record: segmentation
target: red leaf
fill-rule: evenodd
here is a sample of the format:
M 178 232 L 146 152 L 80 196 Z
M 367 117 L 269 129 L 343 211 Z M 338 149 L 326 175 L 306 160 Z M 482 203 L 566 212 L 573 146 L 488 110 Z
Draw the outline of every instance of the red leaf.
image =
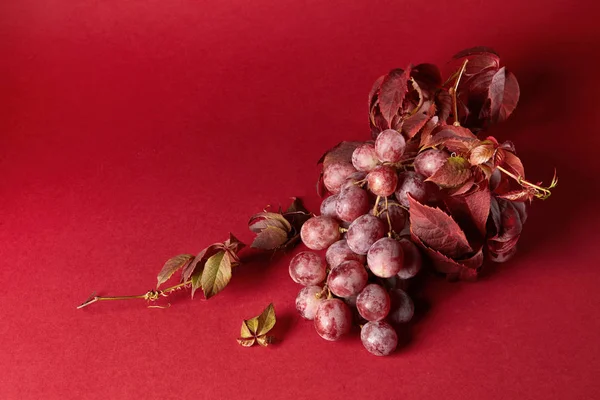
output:
M 446 122 L 452 113 L 452 96 L 448 92 L 444 90 L 440 90 L 435 97 L 435 101 L 437 106 L 439 119 L 442 122 Z
M 461 51 L 455 54 L 452 58 L 455 59 L 463 58 L 468 56 L 475 55 L 479 55 L 484 54 L 498 57 L 498 54 L 492 49 L 488 47 L 482 46 L 478 46 L 470 48 Z
M 464 233 L 459 226 L 450 216 L 439 209 L 426 206 L 421 204 L 409 195 L 409 199 L 410 209 L 409 209 L 411 228 L 411 232 L 429 247 L 443 254 L 453 258 L 458 258 L 473 251 Z
M 510 72 L 503 71 L 503 73 L 496 79 L 495 75 L 490 88 L 490 95 L 492 116 L 492 122 L 496 123 L 505 121 L 512 113 L 516 107 L 520 96 L 520 89 L 516 77 Z M 500 91 L 500 84 L 495 88 L 495 81 L 502 82 L 502 95 L 496 94 L 496 92 L 492 98 L 492 91 L 496 90 Z M 497 75 L 506 68 L 504 67 L 498 71 Z
M 408 138 L 412 138 L 418 131 L 422 129 L 425 125 L 434 115 L 436 111 L 436 107 L 434 102 L 431 102 L 429 106 L 423 110 L 418 112 L 404 120 L 402 127 L 402 131 Z
M 443 165 L 431 176 L 426 180 L 435 183 L 439 186 L 445 188 L 452 188 L 460 186 L 466 182 L 471 178 L 472 174 L 470 167 L 471 167 L 470 163 L 465 159 L 461 157 L 449 157 Z
M 416 65 L 412 70 L 411 75 L 419 84 L 424 90 L 432 90 L 442 85 L 442 79 L 441 74 L 439 69 L 436 65 L 424 63 Z
M 392 119 L 397 113 L 401 106 L 408 88 L 407 82 L 410 76 L 411 66 L 405 70 L 397 69 L 393 70 L 383 79 L 379 94 L 379 108 L 384 118 L 391 127 Z
M 445 201 L 453 217 L 460 223 L 467 220 L 466 224 L 473 224 L 482 237 L 485 237 L 486 233 L 486 227 L 491 205 L 491 192 L 487 189 L 476 191 L 466 196 L 456 197 L 448 197 Z
M 521 177 L 525 177 L 524 167 L 519 157 L 518 158 L 515 154 L 508 151 L 504 151 L 504 158 L 502 164 L 509 167 L 516 174 Z
M 377 99 L 377 96 L 380 89 L 382 83 L 386 75 L 382 75 L 375 81 L 369 94 L 369 111 L 371 112 L 376 103 Z
M 436 271 L 443 273 L 445 273 L 448 279 L 457 278 L 463 280 L 473 280 L 476 278 L 483 261 L 483 253 L 481 248 L 472 256 L 462 260 L 454 260 L 431 248 L 426 245 L 413 233 L 411 228 L 411 236 L 413 241 L 422 248 L 423 248 L 431 260 Z

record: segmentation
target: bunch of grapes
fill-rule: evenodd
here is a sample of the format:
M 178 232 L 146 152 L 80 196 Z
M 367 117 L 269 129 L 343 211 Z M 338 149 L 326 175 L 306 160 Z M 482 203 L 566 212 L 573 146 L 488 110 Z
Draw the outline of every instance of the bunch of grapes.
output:
M 420 271 L 424 260 L 429 261 L 434 270 L 450 279 L 475 279 L 481 269 L 485 254 L 491 261 L 504 262 L 513 255 L 526 218 L 525 201 L 548 197 L 556 179 L 548 188 L 526 181 L 523 167 L 512 142 L 499 143 L 494 137 L 479 138 L 483 128 L 507 118 L 515 108 L 519 94 L 517 79 L 500 64 L 497 54 L 487 48 L 475 48 L 459 53 L 456 57 L 462 66 L 443 84 L 438 68 L 430 64 L 394 70 L 378 79 L 369 96 L 369 121 L 373 140 L 362 142 L 343 142 L 324 155 L 320 185 L 329 195 L 323 199 L 319 214 L 303 223 L 300 234 L 303 243 L 311 250 L 299 253 L 290 261 L 289 272 L 293 280 L 303 286 L 296 299 L 296 307 L 302 317 L 314 321 L 315 330 L 323 339 L 335 341 L 350 331 L 354 323 L 361 327 L 361 342 L 370 353 L 380 356 L 389 355 L 398 345 L 398 335 L 393 327 L 410 321 L 414 312 L 414 304 L 406 292 L 407 282 Z
M 321 214 L 306 221 L 301 230 L 302 241 L 311 251 L 300 252 L 290 261 L 289 272 L 293 280 L 303 286 L 296 299 L 296 307 L 303 318 L 313 320 L 317 333 L 326 340 L 335 341 L 350 331 L 354 321 L 361 325 L 361 339 L 365 348 L 373 354 L 381 356 L 390 354 L 397 347 L 398 337 L 393 326 L 407 322 L 412 318 L 414 307 L 412 300 L 401 287 L 405 287 L 403 281 L 414 277 L 421 268 L 422 258 L 418 249 L 409 237 L 406 208 L 409 194 L 420 198 L 434 194 L 422 175 L 413 171 L 401 171 L 406 140 L 396 130 L 386 130 L 379 135 L 374 143 L 366 142 L 356 147 L 350 160 L 329 165 L 325 172 L 325 185 L 332 195 L 322 200 Z M 431 169 L 438 158 L 428 156 L 422 166 Z M 316 252 L 325 250 L 324 258 Z

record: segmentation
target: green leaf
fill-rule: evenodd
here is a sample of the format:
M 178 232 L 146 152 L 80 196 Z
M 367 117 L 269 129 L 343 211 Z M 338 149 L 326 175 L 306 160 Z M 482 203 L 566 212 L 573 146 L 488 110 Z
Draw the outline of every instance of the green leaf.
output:
M 276 322 L 276 318 L 273 305 L 271 302 L 259 316 L 243 321 L 240 333 L 240 338 L 237 339 L 239 344 L 246 347 L 252 346 L 256 341 L 262 346 L 266 346 L 273 341 L 271 337 L 266 335 L 274 326 Z
M 192 287 L 191 292 L 191 296 L 193 299 L 195 291 L 201 287 L 201 281 L 203 269 L 203 265 L 198 265 L 191 276 Z
M 174 257 L 168 260 L 164 265 L 162 269 L 159 273 L 157 277 L 157 288 L 162 284 L 169 280 L 176 271 L 182 268 L 192 262 L 194 258 L 194 256 L 190 254 L 182 254 Z
M 201 278 L 201 285 L 205 298 L 208 299 L 221 291 L 229 282 L 231 278 L 231 260 L 229 255 L 225 251 L 221 250 L 209 258 L 206 262 Z
M 268 226 L 256 236 L 250 247 L 263 250 L 273 250 L 278 248 L 286 242 L 288 238 L 288 233 L 282 229 L 274 226 Z

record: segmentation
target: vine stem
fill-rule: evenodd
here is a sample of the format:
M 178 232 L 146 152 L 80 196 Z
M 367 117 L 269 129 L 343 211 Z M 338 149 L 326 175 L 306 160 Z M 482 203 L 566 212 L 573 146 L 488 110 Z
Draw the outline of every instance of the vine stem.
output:
M 452 98 L 454 117 L 455 120 L 453 124 L 455 126 L 460 126 L 460 122 L 458 121 L 457 98 L 457 92 L 460 81 L 468 63 L 468 59 L 466 59 L 462 65 L 455 82 L 453 86 L 449 89 L 450 95 L 451 93 Z
M 524 178 L 518 175 L 512 173 L 501 166 L 497 166 L 496 168 L 508 176 L 512 178 L 518 182 L 522 186 L 527 186 L 535 189 L 535 196 L 543 200 L 548 198 L 551 194 L 550 189 L 554 188 L 558 184 L 558 179 L 556 175 L 556 170 L 551 183 L 548 187 L 543 187 L 532 183 L 528 181 Z
M 99 301 L 129 300 L 136 299 L 144 299 L 148 301 L 155 301 L 162 297 L 166 297 L 172 292 L 180 289 L 192 283 L 191 280 L 189 280 L 162 290 L 151 290 L 141 295 L 117 296 L 95 296 L 94 294 L 83 303 L 76 308 L 80 309 Z

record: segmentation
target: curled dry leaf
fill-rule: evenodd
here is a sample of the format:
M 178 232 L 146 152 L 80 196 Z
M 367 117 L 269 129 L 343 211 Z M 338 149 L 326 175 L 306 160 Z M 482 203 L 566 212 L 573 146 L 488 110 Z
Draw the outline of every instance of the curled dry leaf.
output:
M 278 213 L 272 212 L 263 212 L 253 215 L 248 222 L 249 229 L 257 235 L 252 243 L 251 247 L 261 250 L 275 250 L 292 247 L 299 241 L 299 235 L 302 224 L 312 216 L 303 205 L 300 199 L 294 197 L 292 203 L 285 212 L 280 209 Z
M 245 347 L 249 347 L 257 343 L 263 346 L 267 346 L 272 341 L 271 337 L 266 334 L 273 328 L 276 322 L 276 317 L 273 304 L 271 302 L 263 311 L 259 316 L 252 318 L 248 320 L 244 320 L 241 327 L 240 336 L 237 340 L 239 344 Z

